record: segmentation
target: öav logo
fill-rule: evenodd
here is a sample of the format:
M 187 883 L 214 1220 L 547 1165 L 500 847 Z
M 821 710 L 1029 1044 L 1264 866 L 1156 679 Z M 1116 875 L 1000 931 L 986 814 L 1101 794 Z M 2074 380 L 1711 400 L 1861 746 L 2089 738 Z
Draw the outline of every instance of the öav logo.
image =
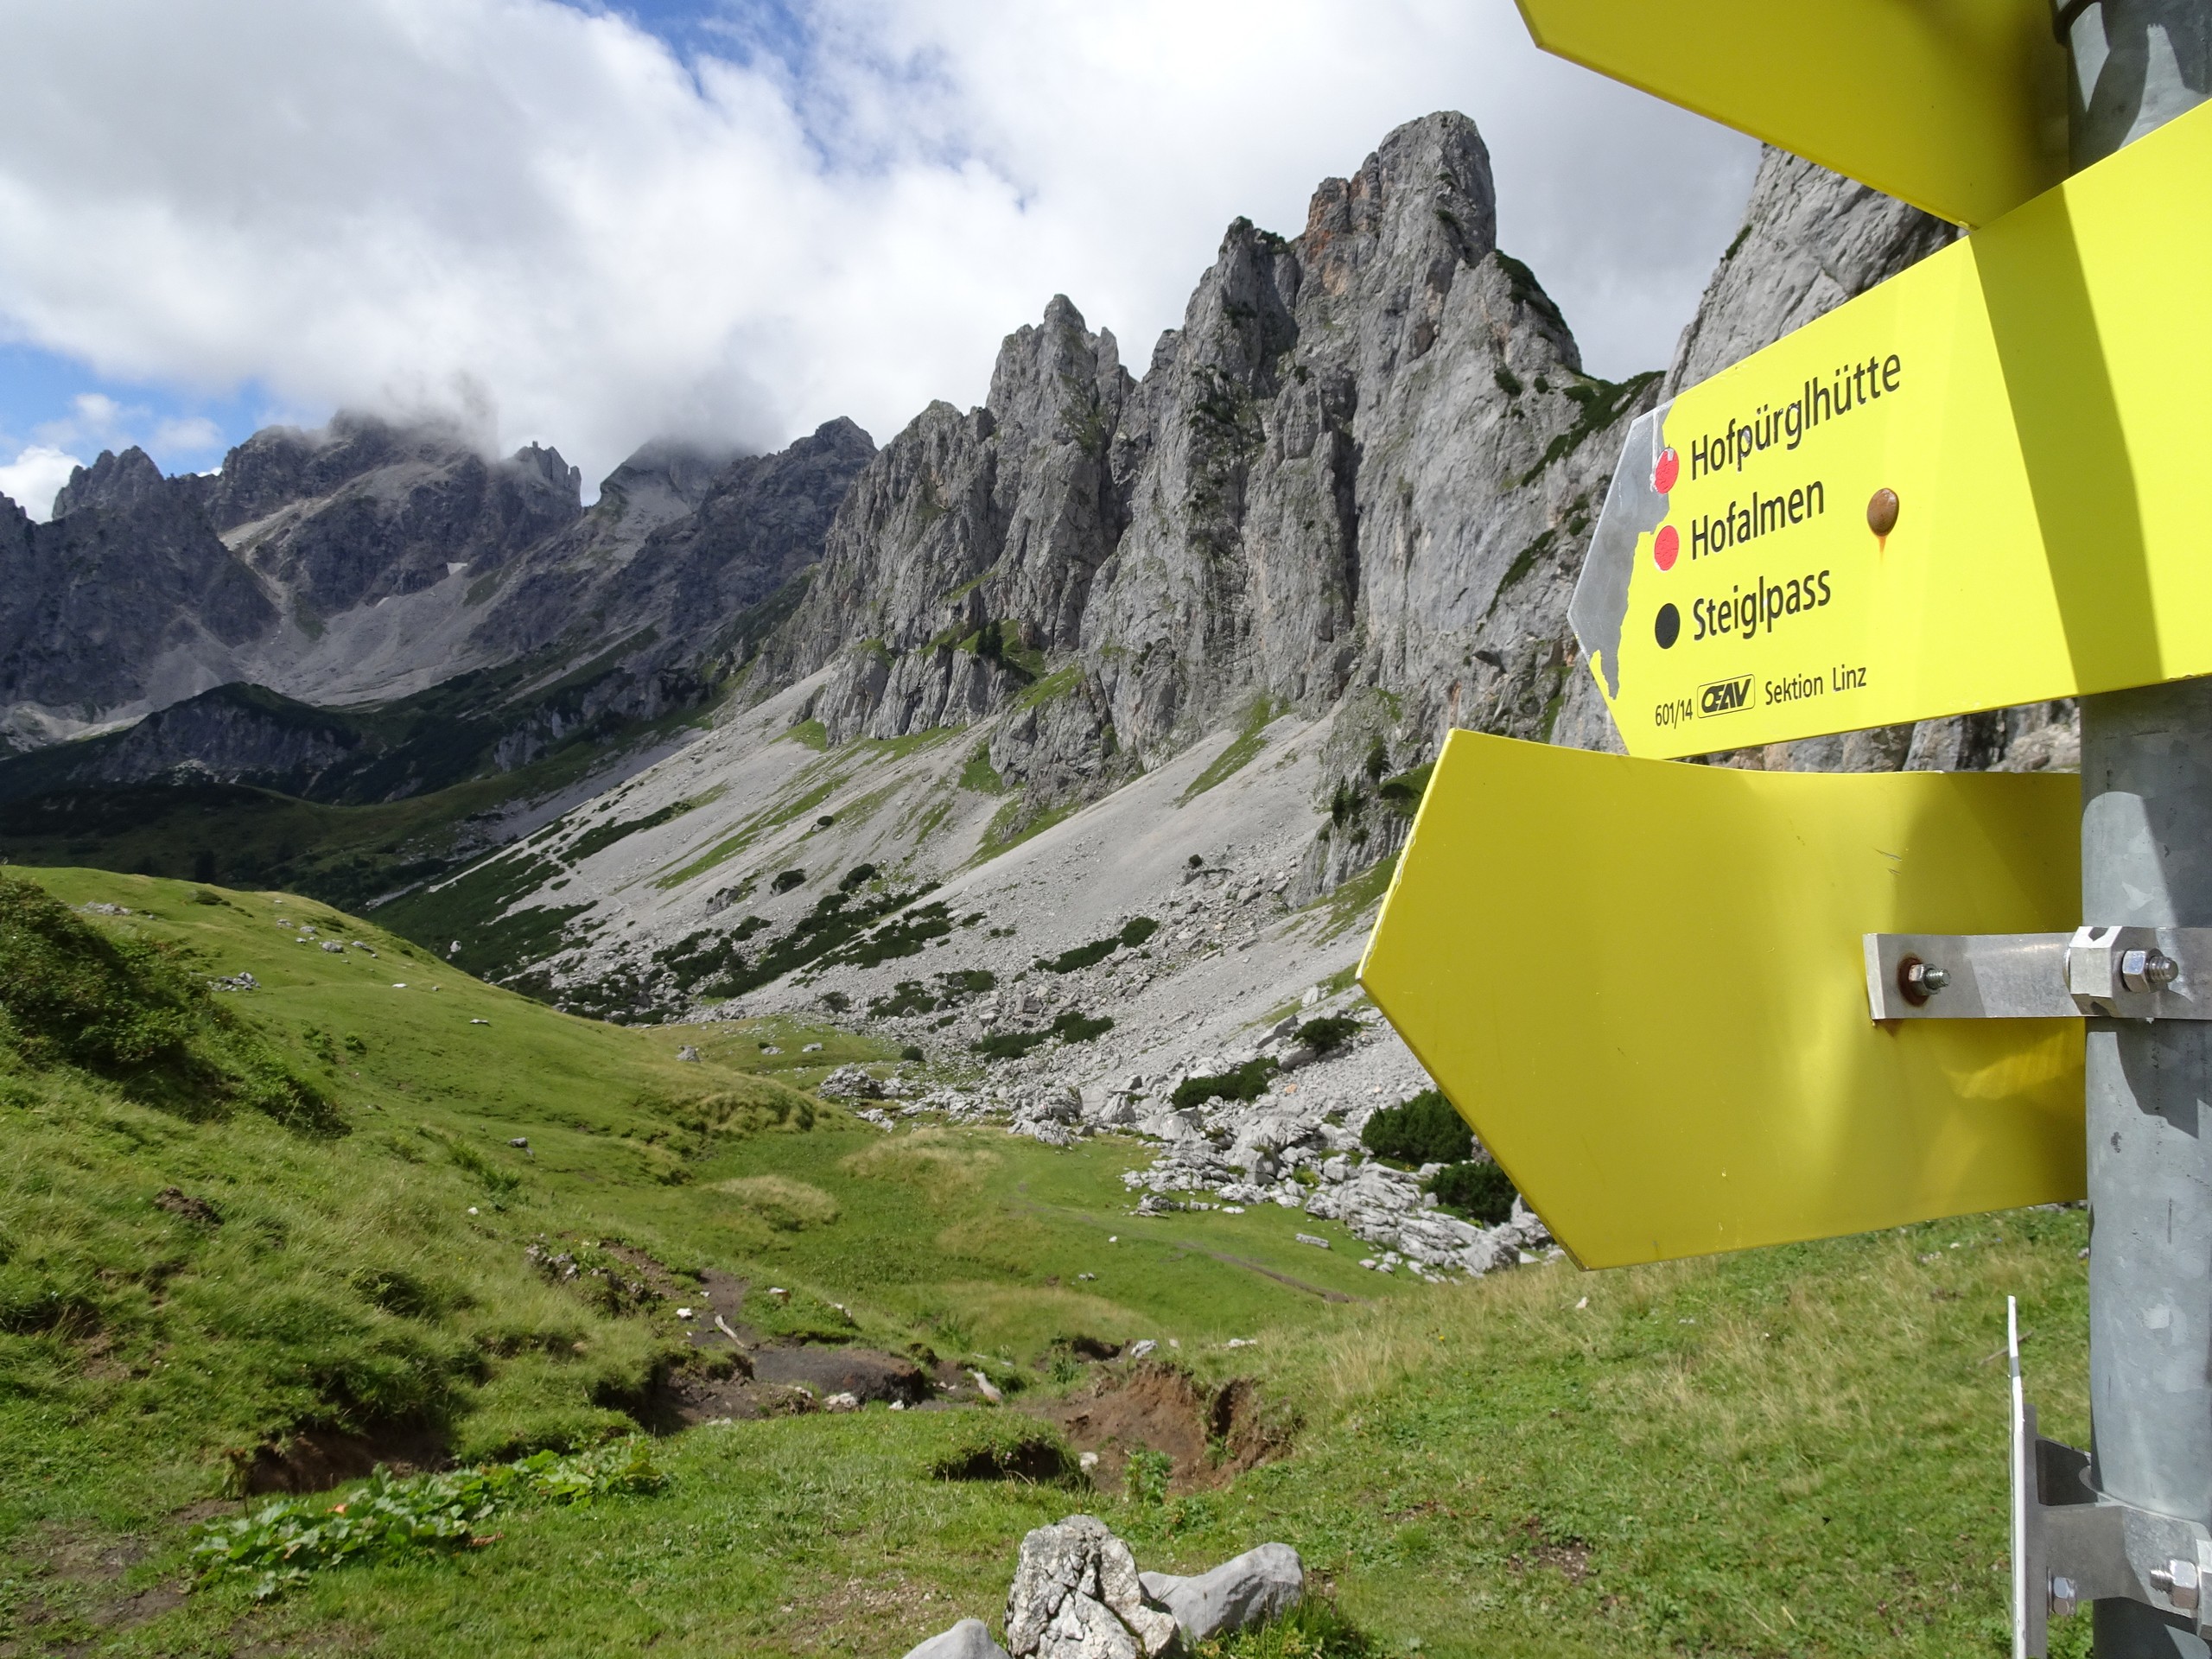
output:
M 1748 706 L 1752 676 L 1747 674 L 1726 680 L 1707 683 L 1699 689 L 1699 711 L 1701 715 L 1712 716 L 1735 711 Z

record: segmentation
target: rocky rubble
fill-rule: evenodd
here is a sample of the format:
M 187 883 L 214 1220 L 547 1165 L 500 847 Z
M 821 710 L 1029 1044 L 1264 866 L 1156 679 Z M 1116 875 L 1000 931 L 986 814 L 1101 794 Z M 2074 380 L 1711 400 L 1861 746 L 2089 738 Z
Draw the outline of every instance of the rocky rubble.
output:
M 1190 1651 L 1186 1646 L 1279 1617 L 1298 1605 L 1304 1594 L 1304 1570 L 1296 1551 L 1281 1543 L 1264 1544 L 1205 1574 L 1190 1577 L 1139 1573 L 1130 1547 L 1093 1516 L 1075 1514 L 1053 1525 L 1034 1529 L 1024 1539 L 1005 1611 L 1006 1649 L 997 1645 L 981 1620 L 966 1619 L 910 1650 L 905 1659 L 1152 1659 Z

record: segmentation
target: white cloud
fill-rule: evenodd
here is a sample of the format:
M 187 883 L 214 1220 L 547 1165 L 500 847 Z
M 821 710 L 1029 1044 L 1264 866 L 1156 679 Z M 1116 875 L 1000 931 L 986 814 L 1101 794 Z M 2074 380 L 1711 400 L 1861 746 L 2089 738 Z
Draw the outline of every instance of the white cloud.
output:
M 1497 157 L 1503 238 L 1554 289 L 1599 372 L 1661 364 L 1738 215 L 1754 154 L 1747 142 L 1533 52 L 1507 0 L 817 0 L 803 61 L 682 62 L 622 18 L 540 0 L 361 0 L 340 7 L 274 0 L 115 0 L 90 8 L 0 0 L 0 48 L 14 90 L 0 108 L 0 327 L 123 379 L 217 389 L 252 380 L 285 405 L 474 406 L 503 443 L 555 442 L 594 480 L 648 435 L 671 429 L 763 445 L 849 412 L 884 441 L 931 397 L 979 401 L 998 340 L 1064 290 L 1141 364 L 1236 213 L 1294 232 L 1318 179 L 1351 171 L 1394 124 L 1443 106 L 1473 115 Z
M 76 468 L 86 463 L 78 457 L 49 445 L 34 445 L 22 449 L 13 463 L 0 463 L 0 493 L 18 504 L 36 521 L 44 522 L 50 517 L 54 498 Z
M 144 447 L 158 457 L 180 454 L 192 455 L 221 451 L 224 435 L 214 422 L 202 416 L 166 418 L 156 424 Z

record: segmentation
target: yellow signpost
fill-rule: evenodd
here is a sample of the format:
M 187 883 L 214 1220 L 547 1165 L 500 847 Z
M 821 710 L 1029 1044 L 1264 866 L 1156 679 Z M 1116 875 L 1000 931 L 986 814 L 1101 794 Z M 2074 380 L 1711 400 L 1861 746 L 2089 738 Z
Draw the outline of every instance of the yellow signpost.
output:
M 1455 731 L 1447 740 L 1359 972 L 1363 984 L 1560 1241 L 1585 1267 L 1614 1266 L 1866 1230 L 1929 1218 L 2082 1196 L 2083 1033 L 2080 1020 L 1908 1021 L 1878 1027 L 1869 1015 L 1861 937 L 1868 931 L 2001 932 L 2072 929 L 2080 913 L 2076 783 L 2071 777 L 1988 774 L 1777 774 L 1649 762 Z
M 2094 1456 L 2042 1438 L 2011 1343 L 2012 1653 L 2044 1655 L 2052 1618 L 2091 1607 L 2102 1659 L 2148 1659 L 2212 1643 L 2212 1321 L 2205 1318 L 2212 1043 L 2212 426 L 2202 391 L 2211 382 L 2212 0 L 1518 0 L 1538 43 L 1969 226 L 1974 234 L 1634 423 L 1569 613 L 1630 756 L 1685 755 L 2066 696 L 2081 697 L 2082 778 L 1768 775 L 1449 741 L 1362 970 L 1370 990 L 1561 1240 L 1588 1266 L 1733 1248 L 2087 1193 L 2096 1216 L 2087 1260 Z
M 2065 53 L 2053 35 L 2048 0 L 1518 0 L 1525 22 L 1539 47 L 1800 155 L 1958 224 L 1984 225 L 2059 181 L 2066 162 Z
M 2212 262 L 2212 215 L 2172 208 L 2212 194 L 2212 107 L 2199 107 L 2001 219 L 1641 417 L 1608 499 L 1570 615 L 1629 753 L 1650 758 L 1688 754 L 2212 674 L 2212 312 L 2203 289 Z

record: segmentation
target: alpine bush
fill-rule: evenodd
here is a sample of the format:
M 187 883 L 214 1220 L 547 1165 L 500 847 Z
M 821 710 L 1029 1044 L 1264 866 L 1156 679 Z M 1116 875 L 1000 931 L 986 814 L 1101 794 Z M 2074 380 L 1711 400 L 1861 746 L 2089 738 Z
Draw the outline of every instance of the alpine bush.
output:
M 1269 1077 L 1279 1067 L 1274 1059 L 1264 1058 L 1248 1062 L 1224 1074 L 1192 1076 L 1179 1083 L 1173 1094 L 1173 1105 L 1178 1109 L 1200 1105 L 1218 1098 L 1248 1103 L 1257 1099 L 1267 1089 Z
M 1485 1160 L 1456 1162 L 1438 1172 L 1428 1188 L 1438 1203 L 1487 1225 L 1497 1225 L 1510 1218 L 1517 1190 L 1496 1162 Z
M 1381 1109 L 1370 1116 L 1362 1132 L 1363 1143 L 1377 1157 L 1407 1164 L 1459 1163 L 1471 1158 L 1473 1141 L 1471 1130 L 1440 1092 L 1429 1089 L 1395 1106 Z
M 1329 1016 L 1303 1023 L 1296 1031 L 1295 1041 L 1324 1055 L 1357 1035 L 1362 1028 L 1359 1020 L 1345 1016 Z

